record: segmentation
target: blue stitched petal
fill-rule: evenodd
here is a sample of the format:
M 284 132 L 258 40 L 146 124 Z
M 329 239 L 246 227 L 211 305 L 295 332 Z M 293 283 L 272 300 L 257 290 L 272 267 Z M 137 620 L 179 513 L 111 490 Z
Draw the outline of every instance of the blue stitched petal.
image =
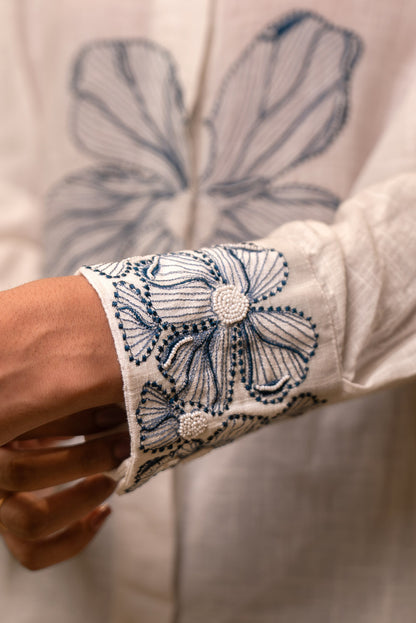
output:
M 314 327 L 309 319 L 295 311 L 288 309 L 283 310 L 277 309 L 272 309 L 262 310 L 254 308 L 249 312 L 249 320 L 254 331 L 260 339 L 269 343 L 289 349 L 293 349 L 306 359 L 311 355 L 315 348 L 316 336 Z
M 145 484 L 150 478 L 158 473 L 176 465 L 180 460 L 180 456 L 172 456 L 173 452 L 166 455 L 155 457 L 150 459 L 140 466 L 136 473 L 134 480 L 134 484 L 128 491 L 134 490 L 137 486 Z
M 75 101 L 73 113 L 73 126 L 76 137 L 80 145 L 95 156 L 129 163 L 141 168 L 149 169 L 167 181 L 172 192 L 176 192 L 187 187 L 188 169 L 185 130 L 185 113 L 182 94 L 171 54 L 160 46 L 144 39 L 101 42 L 86 46 L 80 54 L 75 66 L 72 84 Z
M 294 311 L 281 311 L 277 309 L 261 311 L 255 309 L 250 311 L 249 316 L 245 322 L 242 331 L 242 370 L 246 376 L 247 384 L 250 389 L 266 397 L 286 391 L 298 383 L 302 382 L 306 376 L 308 368 L 308 363 L 315 350 L 317 337 L 314 328 L 309 319 Z
M 176 243 L 173 235 L 166 227 L 163 213 L 158 213 L 158 204 L 166 195 L 162 181 L 154 175 L 145 176 L 137 169 L 108 164 L 82 171 L 66 178 L 51 191 L 47 199 L 48 217 L 46 224 L 46 253 L 47 271 L 49 275 L 71 274 L 82 264 L 93 264 L 107 260 L 120 260 L 128 256 L 144 254 L 148 251 L 147 246 L 143 244 L 143 238 L 152 248 L 152 252 L 170 250 Z
M 275 294 L 283 288 L 288 277 L 288 269 L 286 261 L 284 257 L 281 253 L 271 249 L 266 249 L 247 244 L 227 247 L 231 254 L 238 258 L 244 267 L 249 283 L 249 290 L 247 294 L 250 301 L 255 302 L 269 296 Z
M 308 393 L 302 393 L 290 400 L 290 401 L 285 407 L 283 413 L 289 417 L 296 417 L 303 414 L 308 411 L 324 405 L 327 401 L 318 399 L 315 395 Z
M 116 285 L 114 305 L 117 311 L 120 322 L 120 329 L 123 335 L 126 350 L 130 352 L 130 356 L 137 362 L 144 361 L 153 349 L 160 334 L 160 326 L 157 318 L 147 306 L 146 302 L 141 296 L 139 291 L 135 288 L 132 289 L 128 283 L 120 282 Z
M 276 227 L 286 221 L 307 218 L 330 222 L 340 202 L 340 198 L 323 188 L 308 184 L 290 183 L 274 186 L 270 186 L 263 194 L 259 194 L 257 200 L 270 201 L 274 206 L 279 207 L 281 220 Z M 288 209 L 285 216 L 284 208 Z
M 216 400 L 212 402 L 207 402 L 208 394 L 206 391 L 200 400 L 204 404 L 210 405 L 213 412 L 223 411 L 231 400 L 232 394 L 232 385 L 236 367 L 236 363 L 234 355 L 236 342 L 236 333 L 235 329 L 219 325 L 210 339 L 208 345 L 208 351 L 209 361 L 215 376 Z
M 155 258 L 151 265 L 143 272 L 150 286 L 155 286 L 172 290 L 187 283 L 201 282 L 211 288 L 221 281 L 218 271 L 215 271 L 208 261 L 204 259 L 202 255 L 194 252 L 181 252 L 167 255 Z
M 234 255 L 227 249 L 213 246 L 212 248 L 203 250 L 204 255 L 210 258 L 221 277 L 222 284 L 235 285 L 239 291 L 246 294 L 250 286 L 244 265 L 242 263 L 239 258 Z
M 201 449 L 206 452 L 202 446 L 204 446 L 204 442 L 201 440 L 192 440 L 184 443 L 180 445 L 175 453 L 175 457 L 178 457 L 182 459 L 186 459 L 191 456 L 195 454 L 197 451 Z
M 265 420 L 264 418 L 258 418 L 254 417 L 250 418 L 237 415 L 238 416 L 231 416 L 226 421 L 226 425 L 222 427 L 214 434 L 214 438 L 209 442 L 209 446 L 214 448 L 222 446 L 260 428 L 264 424 Z
M 200 329 L 197 333 L 183 333 L 178 336 L 171 336 L 161 355 L 161 369 L 164 374 L 175 381 L 175 388 L 181 399 L 199 406 L 208 406 L 212 412 L 222 411 L 231 399 L 231 381 L 234 373 L 235 365 L 232 360 L 233 344 L 233 330 L 226 327 L 219 326 L 204 330 Z
M 339 198 L 325 189 L 305 184 L 286 184 L 263 189 L 258 193 L 247 198 L 245 195 L 235 196 L 231 198 L 216 196 L 216 200 L 222 205 L 219 209 L 221 215 L 217 222 L 216 229 L 211 234 L 209 239 L 204 240 L 204 244 L 238 242 L 242 240 L 256 239 L 265 237 L 272 231 L 285 223 L 294 220 L 302 220 L 306 217 L 310 219 L 323 221 L 329 223 L 333 221 L 334 213 L 340 202 Z
M 204 176 L 206 189 L 222 183 L 258 176 L 272 179 L 304 161 L 322 152 L 335 138 L 344 124 L 347 116 L 348 86 L 352 70 L 359 56 L 361 47 L 359 38 L 352 32 L 332 25 L 323 18 L 310 12 L 298 11 L 271 25 L 262 31 L 231 68 L 223 82 L 218 99 L 207 123 L 212 135 L 210 158 Z
M 157 428 L 150 428 L 142 427 L 140 435 L 140 447 L 145 450 L 160 448 L 171 444 L 175 442 L 179 439 L 178 430 L 178 422 L 176 418 L 172 416 L 160 422 Z
M 235 364 L 232 360 L 232 330 L 220 326 L 210 334 L 202 347 L 195 354 L 189 372 L 189 382 L 182 392 L 181 397 L 194 404 L 206 406 L 214 413 L 222 412 L 231 400 L 231 389 L 230 382 L 232 381 Z
M 206 393 L 212 401 L 216 395 L 216 387 L 213 369 L 208 355 L 209 347 L 209 341 L 215 331 L 215 326 L 205 330 L 201 329 L 194 333 L 190 332 L 183 332 L 177 336 L 172 334 L 163 348 L 160 358 L 161 371 L 168 377 L 174 379 L 177 393 L 183 392 L 186 388 L 194 394 Z M 180 398 L 185 399 L 183 393 Z
M 108 262 L 94 265 L 94 267 L 90 267 L 94 271 L 106 276 L 114 278 L 127 276 L 131 272 L 132 268 L 131 263 L 127 260 L 116 262 Z
M 160 317 L 163 321 L 172 324 L 194 323 L 203 320 L 215 319 L 215 315 L 212 310 L 211 301 L 212 293 L 216 286 L 222 283 L 219 273 L 199 254 L 184 252 L 155 258 L 143 271 L 143 275 L 147 283 L 150 298 Z
M 178 464 L 180 460 L 185 460 L 198 452 L 203 444 L 203 442 L 199 440 L 193 440 L 180 445 L 175 449 L 161 456 L 158 456 L 148 460 L 138 469 L 134 480 L 134 484 L 128 491 L 132 491 L 136 486 L 141 485 L 148 481 L 153 475 Z
M 152 302 L 162 320 L 175 325 L 179 323 L 191 323 L 216 318 L 211 308 L 211 302 L 212 290 L 204 281 L 196 280 L 182 284 L 178 289 L 162 288 L 157 287 L 152 284 L 149 287 L 149 291 Z
M 140 426 L 148 430 L 152 430 L 156 428 L 165 420 L 175 416 L 175 411 L 170 401 L 167 393 L 158 385 L 156 386 L 149 382 L 144 385 L 141 396 L 141 401 L 136 411 L 137 420 Z

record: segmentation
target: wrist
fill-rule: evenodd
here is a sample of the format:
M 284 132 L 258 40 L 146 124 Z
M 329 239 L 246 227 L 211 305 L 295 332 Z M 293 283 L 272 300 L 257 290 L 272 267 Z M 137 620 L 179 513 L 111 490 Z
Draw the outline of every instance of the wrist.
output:
M 122 380 L 114 344 L 105 314 L 97 294 L 85 278 L 81 276 L 70 276 L 32 282 L 2 294 L 6 299 L 11 318 L 11 325 L 16 336 L 15 341 L 16 347 L 11 357 L 11 365 L 16 369 L 15 376 L 21 381 L 23 394 L 26 386 L 34 403 L 56 412 L 56 417 L 91 407 L 122 401 Z
M 68 340 L 64 340 L 63 344 L 66 348 L 70 347 L 72 354 L 75 358 L 75 366 L 72 371 L 74 386 L 74 398 L 78 395 L 78 399 L 89 407 L 112 403 L 119 403 L 123 401 L 122 380 L 121 372 L 111 331 L 103 308 L 98 295 L 95 290 L 82 275 L 60 278 L 61 286 L 65 289 L 65 293 L 62 297 L 58 296 L 58 308 L 62 315 L 63 325 L 69 328 Z M 62 306 L 62 299 L 66 304 Z
M 0 378 L 2 400 L 0 406 L 0 446 L 20 435 L 49 421 L 83 410 L 111 403 L 122 402 L 122 378 L 112 337 L 103 308 L 95 291 L 82 276 L 75 276 L 35 281 L 0 293 L 0 333 L 1 337 L 0 350 L 1 357 Z

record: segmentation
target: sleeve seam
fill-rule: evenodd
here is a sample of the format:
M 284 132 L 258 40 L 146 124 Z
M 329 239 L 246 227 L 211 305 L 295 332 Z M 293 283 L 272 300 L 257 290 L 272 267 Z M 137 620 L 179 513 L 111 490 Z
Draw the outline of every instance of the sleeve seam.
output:
M 296 242 L 307 261 L 314 279 L 317 284 L 326 308 L 329 319 L 332 332 L 332 336 L 335 347 L 337 371 L 340 385 L 343 383 L 344 379 L 342 371 L 342 359 L 337 337 L 337 334 L 334 316 L 331 307 L 326 291 L 317 275 L 314 264 L 309 252 L 305 248 L 302 243 L 297 240 Z

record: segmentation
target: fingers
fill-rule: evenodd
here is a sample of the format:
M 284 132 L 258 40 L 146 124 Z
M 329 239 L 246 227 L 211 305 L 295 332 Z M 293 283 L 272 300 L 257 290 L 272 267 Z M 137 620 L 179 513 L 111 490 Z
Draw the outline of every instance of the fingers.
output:
M 19 438 L 23 440 L 30 439 L 36 439 L 56 437 L 69 437 L 81 435 L 88 435 L 98 433 L 115 427 L 127 422 L 125 410 L 117 405 L 105 405 L 107 406 L 94 408 L 79 412 L 59 419 L 27 432 Z
M 0 533 L 12 554 L 26 567 L 33 570 L 51 566 L 74 556 L 85 548 L 99 530 L 111 510 L 108 506 L 99 506 L 114 490 L 116 485 L 113 480 L 100 473 L 114 468 L 130 454 L 130 442 L 128 433 L 119 433 L 71 446 L 51 445 L 51 440 L 69 437 L 102 433 L 126 422 L 125 412 L 115 404 L 86 410 L 39 427 L 8 446 L 0 448 L 0 498 L 5 495 L 0 511 Z M 29 492 L 80 479 L 84 479 L 64 490 L 42 497 Z
M 42 449 L 24 450 L 18 450 L 8 447 L 0 447 L 0 489 L 8 491 L 31 491 L 43 489 L 114 469 L 130 454 L 130 443 L 128 434 L 122 433 L 70 446 L 60 446 Z
M 32 493 L 22 492 L 7 495 L 3 504 L 0 509 L 0 520 L 3 527 L 3 536 L 8 535 L 27 541 L 38 541 L 44 539 L 57 532 L 65 529 L 74 522 L 79 521 L 101 504 L 115 491 L 116 483 L 110 478 L 99 474 L 83 480 L 64 490 L 42 497 Z
M 9 550 L 20 563 L 29 570 L 39 570 L 56 564 L 75 556 L 85 548 L 98 532 L 112 510 L 107 506 L 96 508 L 84 518 L 72 524 L 61 532 L 37 541 L 25 540 L 6 532 L 3 537 Z

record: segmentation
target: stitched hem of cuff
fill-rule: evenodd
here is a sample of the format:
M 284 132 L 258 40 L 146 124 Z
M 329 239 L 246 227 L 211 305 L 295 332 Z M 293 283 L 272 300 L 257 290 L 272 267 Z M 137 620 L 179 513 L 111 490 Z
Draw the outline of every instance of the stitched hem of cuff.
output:
M 125 368 L 124 363 L 124 344 L 118 339 L 119 333 L 115 320 L 114 313 L 114 309 L 112 305 L 113 295 L 113 291 L 106 287 L 107 283 L 96 277 L 94 273 L 83 267 L 82 267 L 74 274 L 84 276 L 97 293 L 106 315 L 112 335 L 122 376 L 123 386 L 124 406 L 126 411 L 130 437 L 130 457 L 122 462 L 118 468 L 112 472 L 112 477 L 119 482 L 116 492 L 120 495 L 126 492 L 133 480 L 134 475 L 133 471 L 134 467 L 134 450 L 137 433 L 135 417 L 135 410 L 129 398 L 129 385 L 128 372 Z

